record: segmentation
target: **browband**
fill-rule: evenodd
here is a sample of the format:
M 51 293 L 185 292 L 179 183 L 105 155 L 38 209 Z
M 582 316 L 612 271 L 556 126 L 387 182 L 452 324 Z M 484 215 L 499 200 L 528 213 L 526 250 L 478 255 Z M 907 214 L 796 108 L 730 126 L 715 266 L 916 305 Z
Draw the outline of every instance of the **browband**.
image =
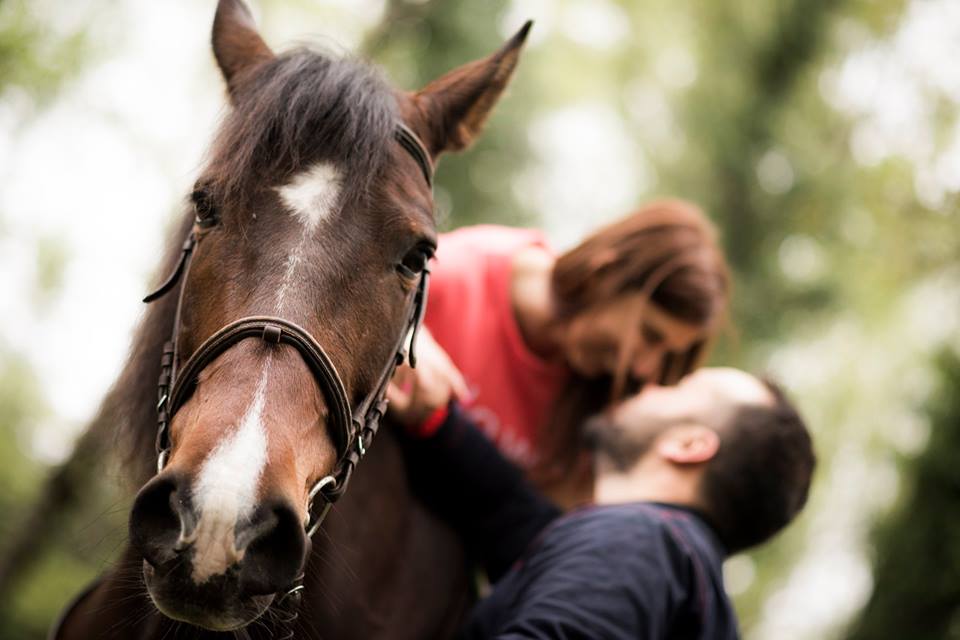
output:
M 418 164 L 428 185 L 432 188 L 433 167 L 424 144 L 416 134 L 404 124 L 398 122 L 395 129 L 394 137 L 414 159 Z

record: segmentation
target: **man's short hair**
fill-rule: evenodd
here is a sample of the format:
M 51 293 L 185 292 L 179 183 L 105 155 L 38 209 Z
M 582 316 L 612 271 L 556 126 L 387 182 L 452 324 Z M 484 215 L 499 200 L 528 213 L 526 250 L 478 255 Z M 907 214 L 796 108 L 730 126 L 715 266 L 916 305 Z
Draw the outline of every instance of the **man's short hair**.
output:
M 714 528 L 729 553 L 733 554 L 766 541 L 790 522 L 805 505 L 815 461 L 811 438 L 801 417 L 780 388 L 769 380 L 761 380 L 775 398 L 772 405 L 746 405 L 739 407 L 725 425 L 719 429 L 720 443 L 717 453 L 706 465 L 700 487 L 701 504 L 696 505 Z M 608 413 L 596 416 L 586 422 L 584 432 L 587 446 L 592 449 L 597 457 L 622 472 L 629 470 L 649 449 L 658 433 L 642 432 L 616 423 Z
M 700 492 L 706 515 L 731 554 L 765 542 L 789 523 L 806 503 L 811 479 L 816 460 L 810 435 L 801 417 L 780 388 L 768 380 L 762 380 L 775 399 L 774 405 L 752 405 L 740 407 L 721 432 L 719 451 L 707 465 L 701 481 Z

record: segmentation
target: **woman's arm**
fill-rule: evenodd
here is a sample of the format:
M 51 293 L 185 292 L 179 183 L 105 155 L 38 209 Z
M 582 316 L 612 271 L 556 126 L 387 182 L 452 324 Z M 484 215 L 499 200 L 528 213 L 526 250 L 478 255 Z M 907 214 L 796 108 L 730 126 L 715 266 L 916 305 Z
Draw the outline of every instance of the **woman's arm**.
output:
M 425 437 L 404 437 L 410 480 L 415 492 L 431 508 L 454 527 L 463 539 L 470 553 L 482 564 L 492 582 L 496 582 L 516 561 L 548 523 L 560 515 L 560 511 L 529 484 L 519 469 L 501 455 L 498 449 L 472 424 L 466 415 L 453 403 L 436 431 Z
M 415 369 L 403 364 L 397 367 L 392 383 L 387 391 L 392 415 L 405 425 L 414 426 L 422 424 L 438 407 L 444 406 L 454 399 L 466 401 L 469 395 L 468 387 L 461 373 L 445 351 L 436 341 L 427 327 L 421 325 L 415 346 L 417 365 Z

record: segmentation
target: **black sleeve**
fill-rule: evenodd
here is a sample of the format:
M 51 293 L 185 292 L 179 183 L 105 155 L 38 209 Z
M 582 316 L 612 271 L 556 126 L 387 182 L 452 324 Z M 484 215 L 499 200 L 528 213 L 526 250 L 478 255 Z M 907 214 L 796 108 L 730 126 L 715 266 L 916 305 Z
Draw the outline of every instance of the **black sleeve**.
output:
M 582 534 L 580 544 L 550 545 L 526 561 L 523 570 L 531 578 L 512 601 L 511 614 L 488 636 L 500 640 L 597 640 L 663 640 L 671 635 L 673 622 L 690 601 L 690 558 L 664 531 L 631 529 L 614 531 L 596 529 Z
M 477 429 L 456 405 L 451 405 L 448 418 L 432 437 L 421 439 L 402 437 L 407 456 L 410 480 L 415 493 L 433 510 L 452 525 L 462 537 L 470 553 L 482 564 L 492 582 L 496 582 L 520 556 L 542 529 L 560 514 L 559 510 L 528 483 L 520 470 L 504 457 L 492 442 Z

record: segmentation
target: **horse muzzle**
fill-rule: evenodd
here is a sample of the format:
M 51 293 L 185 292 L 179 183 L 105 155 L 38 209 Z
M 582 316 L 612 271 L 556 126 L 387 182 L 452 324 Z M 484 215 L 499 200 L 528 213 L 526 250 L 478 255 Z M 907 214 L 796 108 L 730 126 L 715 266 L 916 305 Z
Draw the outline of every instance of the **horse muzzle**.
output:
M 133 505 L 129 526 L 131 544 L 144 557 L 143 576 L 148 591 L 157 608 L 168 617 L 216 631 L 234 630 L 252 622 L 267 609 L 277 593 L 287 590 L 302 573 L 309 544 L 299 517 L 285 500 L 262 501 L 252 513 L 233 520 L 225 520 L 221 514 L 198 513 L 191 502 L 188 482 L 181 474 L 168 472 L 155 477 L 142 488 Z

